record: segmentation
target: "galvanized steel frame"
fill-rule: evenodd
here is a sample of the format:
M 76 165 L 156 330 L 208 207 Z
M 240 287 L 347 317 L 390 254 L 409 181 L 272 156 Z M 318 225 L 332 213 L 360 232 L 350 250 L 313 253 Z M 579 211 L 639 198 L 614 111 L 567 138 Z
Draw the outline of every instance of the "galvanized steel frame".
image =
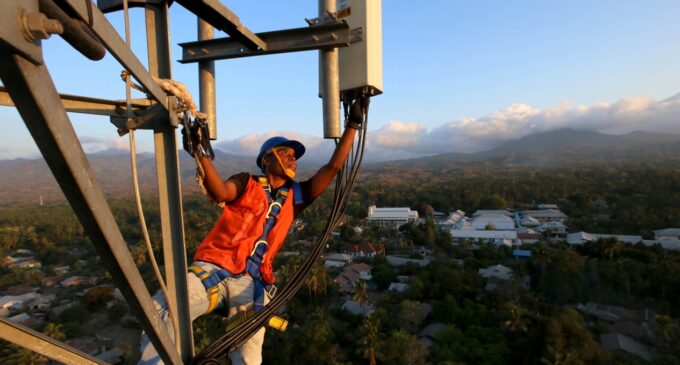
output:
M 154 139 L 158 190 L 159 194 L 161 229 L 165 267 L 166 283 L 170 298 L 166 298 L 173 306 L 177 312 L 179 353 L 185 363 L 193 357 L 193 337 L 188 302 L 188 295 L 186 279 L 187 267 L 181 190 L 179 161 L 175 129 L 170 122 L 172 112 L 164 112 L 164 123 L 156 123 L 154 130 Z M 147 45 L 150 75 L 160 78 L 171 78 L 171 68 L 167 3 L 163 1 L 161 5 L 147 4 L 145 10 Z
M 0 87 L 0 105 L 16 106 L 29 131 L 109 272 L 165 363 L 178 364 L 189 361 L 193 355 L 193 341 L 188 307 L 186 281 L 186 255 L 177 144 L 175 131 L 176 121 L 171 118 L 174 99 L 166 95 L 152 77 L 171 78 L 167 14 L 168 0 L 135 0 L 133 5 L 145 7 L 149 71 L 128 47 L 92 0 L 59 0 L 58 4 L 77 20 L 86 23 L 97 38 L 112 55 L 143 87 L 151 99 L 133 100 L 132 108 L 140 111 L 156 109 L 153 124 L 163 244 L 167 280 L 172 302 L 178 307 L 180 352 L 176 351 L 172 340 L 153 303 L 75 133 L 66 112 L 76 112 L 116 117 L 122 115 L 125 102 L 119 101 L 58 94 L 48 70 L 42 63 L 42 50 L 39 43 L 28 42 L 20 37 L 14 21 L 3 21 L 0 27 L 0 76 L 6 88 Z M 214 60 L 218 59 L 319 49 L 330 50 L 336 47 L 344 47 L 362 38 L 361 29 L 350 31 L 345 23 L 337 21 L 305 28 L 255 34 L 243 25 L 235 14 L 217 0 L 176 0 L 199 18 L 199 42 L 203 47 L 212 42 L 213 47 L 228 47 L 229 51 L 218 53 L 218 57 L 184 58 L 180 62 L 200 62 L 201 107 L 215 116 L 215 87 Z M 29 329 L 1 320 L 3 338 L 59 361 L 77 363 L 98 362 L 74 349 Z M 5 0 L 1 5 L 3 14 L 9 14 L 17 7 L 37 12 L 37 0 Z M 226 31 L 232 38 L 213 40 L 211 27 Z M 112 11 L 121 0 L 106 0 L 106 5 Z M 330 9 L 320 0 L 322 12 Z M 8 330 L 19 335 L 8 336 Z
M 132 310 L 137 314 L 141 324 L 164 361 L 171 364 L 180 364 L 181 360 L 174 348 L 172 341 L 157 311 L 112 213 L 67 115 L 61 103 L 61 99 L 45 65 L 35 65 L 21 56 L 4 51 L 0 55 L 0 76 L 28 129 L 61 188 L 117 286 L 128 302 Z

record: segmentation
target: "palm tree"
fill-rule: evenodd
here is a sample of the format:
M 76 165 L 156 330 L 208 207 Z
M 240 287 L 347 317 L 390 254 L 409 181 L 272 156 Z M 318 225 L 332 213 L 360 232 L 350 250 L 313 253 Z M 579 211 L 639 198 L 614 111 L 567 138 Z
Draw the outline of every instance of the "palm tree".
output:
M 527 328 L 528 320 L 524 317 L 529 313 L 526 309 L 519 305 L 513 302 L 508 302 L 507 307 L 508 313 L 510 318 L 506 321 L 504 323 L 505 328 L 511 332 L 526 332 Z
M 50 322 L 44 327 L 42 333 L 56 340 L 64 340 L 66 337 L 64 333 L 63 332 L 63 325 L 61 324 L 52 323 Z
M 311 297 L 313 292 L 316 297 L 316 295 L 317 291 L 318 293 L 319 281 L 317 275 L 316 275 L 314 270 L 311 270 L 309 275 L 305 281 L 305 283 L 307 287 L 309 296 Z
M 28 349 L 12 344 L 4 349 L 0 355 L 3 359 L 3 364 L 10 365 L 24 365 L 28 364 L 33 365 L 42 365 L 47 363 L 48 359 Z
M 676 335 L 677 329 L 677 325 L 670 316 L 666 315 L 658 315 L 656 318 L 656 325 L 655 332 L 656 336 L 665 342 L 665 343 L 670 344 Z
M 616 256 L 618 256 L 623 249 L 624 247 L 620 242 L 615 240 L 615 239 L 610 240 L 612 241 L 607 241 L 604 246 L 604 254 L 611 260 Z
M 365 281 L 359 280 L 354 287 L 353 292 L 352 298 L 355 302 L 361 306 L 363 314 L 366 315 L 366 306 L 365 306 L 368 302 L 369 298 L 367 292 L 367 287 Z
M 376 365 L 376 356 L 379 346 L 379 338 L 380 320 L 375 318 L 375 320 L 371 317 L 367 317 L 364 321 L 362 325 L 362 329 L 365 335 L 360 341 L 361 349 L 359 350 L 361 355 L 365 358 L 369 359 L 369 365 Z
M 322 260 L 318 260 L 312 270 L 313 275 L 317 277 L 317 281 L 320 281 L 320 285 L 322 290 L 323 290 L 324 296 L 326 295 L 327 287 L 326 272 L 326 268 L 323 261 Z

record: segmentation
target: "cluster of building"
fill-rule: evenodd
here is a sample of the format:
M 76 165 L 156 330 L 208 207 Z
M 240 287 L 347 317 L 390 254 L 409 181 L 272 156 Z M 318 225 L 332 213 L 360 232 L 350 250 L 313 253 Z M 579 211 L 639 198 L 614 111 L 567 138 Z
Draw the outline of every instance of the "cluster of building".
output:
M 642 236 L 634 235 L 621 235 L 601 234 L 589 233 L 581 231 L 577 232 L 569 233 L 566 238 L 566 242 L 570 244 L 577 245 L 596 241 L 602 239 L 615 239 L 619 242 L 633 244 L 641 243 L 647 246 L 659 245 L 665 249 L 672 250 L 680 250 L 680 228 L 667 228 L 665 229 L 657 230 L 653 231 L 654 235 L 654 239 L 650 240 L 643 239 Z
M 554 239 L 562 239 L 566 236 L 567 230 L 565 223 L 567 216 L 554 205 L 539 205 L 537 209 L 512 211 L 508 210 L 478 210 L 468 218 L 465 212 L 458 210 L 449 215 L 447 219 L 439 223 L 440 228 L 449 230 L 455 244 L 464 240 L 474 242 L 479 242 L 510 246 L 517 246 L 523 244 L 533 244 L 543 237 Z
M 620 307 L 588 302 L 584 304 L 578 304 L 574 306 L 587 318 L 591 320 L 602 332 L 599 336 L 600 343 L 603 348 L 610 351 L 620 351 L 635 355 L 647 361 L 653 361 L 653 353 L 647 344 L 658 344 L 658 339 L 653 330 L 656 326 L 657 315 L 649 309 L 636 310 Z
M 0 267 L 5 267 L 9 269 L 34 268 L 41 268 L 41 263 L 35 259 L 34 254 L 31 250 L 24 249 L 20 249 L 9 255 L 4 258 L 5 259 L 0 260 Z
M 35 286 L 20 284 L 9 287 L 0 295 L 0 315 L 8 320 L 36 330 L 42 328 L 46 322 L 54 322 L 67 310 L 77 305 L 92 289 L 97 288 L 98 277 L 73 275 L 72 268 L 68 265 L 57 266 L 52 268 L 54 275 L 48 276 L 41 269 L 41 263 L 30 250 L 22 249 L 14 252 L 0 261 L 0 266 L 10 269 L 17 269 L 26 270 L 27 274 L 35 273 L 38 277 L 42 277 L 39 284 Z M 67 344 L 108 363 L 121 363 L 123 352 L 110 338 L 85 336 L 80 338 L 66 340 Z M 125 299 L 118 289 L 111 288 L 113 299 L 105 305 L 110 307 L 118 303 L 124 303 Z M 58 294 L 68 289 L 72 289 L 74 293 L 73 297 L 60 299 Z M 87 261 L 77 263 L 83 266 Z
M 583 232 L 570 232 L 566 224 L 567 216 L 555 204 L 539 204 L 536 209 L 526 210 L 479 210 L 468 216 L 461 210 L 454 211 L 447 217 L 440 213 L 434 215 L 439 228 L 448 231 L 451 235 L 455 244 L 465 241 L 476 243 L 487 243 L 499 245 L 514 246 L 537 243 L 541 238 L 565 241 L 570 244 L 578 245 L 604 238 L 612 238 L 621 242 L 635 244 L 640 242 L 647 246 L 660 245 L 665 249 L 674 250 L 680 250 L 680 228 L 668 228 L 654 231 L 655 239 L 647 240 L 640 236 L 603 234 Z M 389 208 L 379 208 L 375 206 L 370 206 L 366 220 L 367 224 L 393 228 L 397 228 L 403 224 L 419 222 L 418 213 L 407 207 Z

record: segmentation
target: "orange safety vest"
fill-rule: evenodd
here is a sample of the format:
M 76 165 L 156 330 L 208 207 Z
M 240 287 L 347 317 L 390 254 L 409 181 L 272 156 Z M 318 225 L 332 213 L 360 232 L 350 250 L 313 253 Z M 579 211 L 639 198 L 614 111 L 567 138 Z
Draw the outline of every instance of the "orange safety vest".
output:
M 206 261 L 217 265 L 236 275 L 244 273 L 246 266 L 246 261 L 253 249 L 254 244 L 262 235 L 266 219 L 266 215 L 269 205 L 267 193 L 258 182 L 250 178 L 241 196 L 231 203 L 225 205 L 222 215 L 208 234 L 200 244 L 194 257 L 194 261 Z M 267 238 L 268 246 L 260 268 L 264 282 L 268 284 L 273 284 L 275 280 L 272 270 L 273 259 L 280 249 L 286 237 L 288 230 L 294 219 L 294 210 L 292 194 L 295 194 L 292 188 L 278 215 L 276 224 L 271 230 Z

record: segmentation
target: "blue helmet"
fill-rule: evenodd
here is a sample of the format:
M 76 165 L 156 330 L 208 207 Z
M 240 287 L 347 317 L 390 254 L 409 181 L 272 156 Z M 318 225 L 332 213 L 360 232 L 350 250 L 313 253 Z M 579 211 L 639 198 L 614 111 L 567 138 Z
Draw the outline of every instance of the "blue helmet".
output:
M 294 140 L 290 140 L 282 136 L 278 136 L 267 139 L 262 145 L 259 153 L 257 159 L 257 166 L 261 169 L 263 169 L 262 164 L 262 160 L 272 148 L 281 146 L 286 147 L 292 148 L 294 150 L 296 159 L 298 159 L 303 156 L 305 152 L 305 148 L 303 144 L 298 141 Z

